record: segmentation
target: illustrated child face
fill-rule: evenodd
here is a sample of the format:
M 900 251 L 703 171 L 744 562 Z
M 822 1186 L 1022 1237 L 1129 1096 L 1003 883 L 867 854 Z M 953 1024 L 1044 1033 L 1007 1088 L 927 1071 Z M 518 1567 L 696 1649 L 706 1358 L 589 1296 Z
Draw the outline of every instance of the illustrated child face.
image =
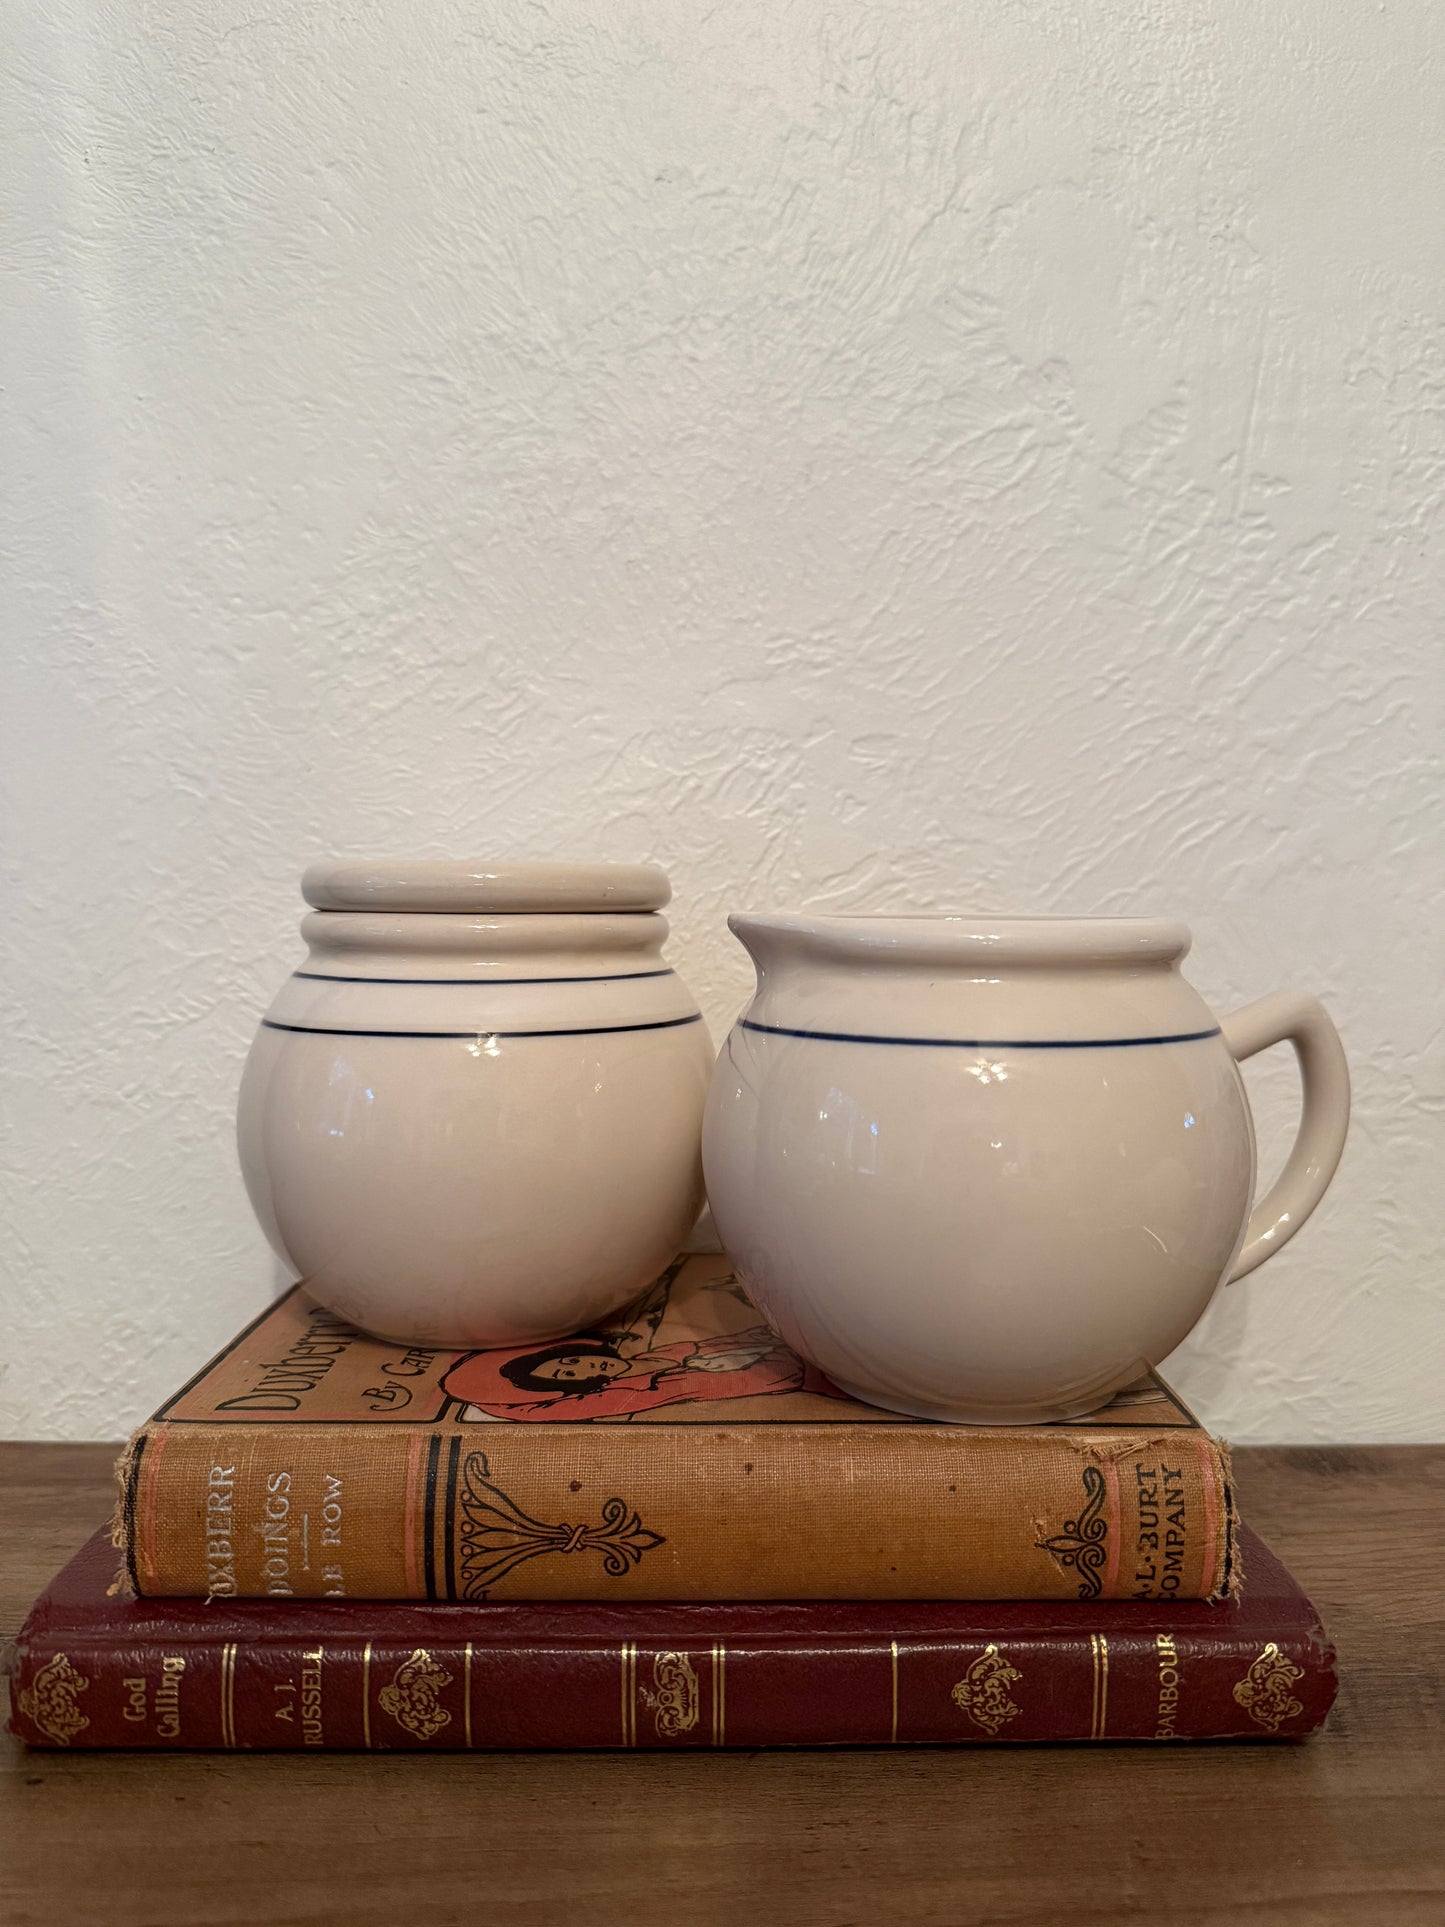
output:
M 573 1382 L 581 1380 L 610 1379 L 624 1374 L 629 1368 L 627 1360 L 615 1356 L 586 1353 L 582 1354 L 561 1354 L 542 1361 L 532 1367 L 530 1377 L 551 1382 Z

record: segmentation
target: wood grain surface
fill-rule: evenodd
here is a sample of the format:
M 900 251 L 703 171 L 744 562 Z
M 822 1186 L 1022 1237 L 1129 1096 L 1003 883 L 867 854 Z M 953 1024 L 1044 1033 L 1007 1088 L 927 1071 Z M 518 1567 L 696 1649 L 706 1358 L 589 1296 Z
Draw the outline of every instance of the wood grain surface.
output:
M 151 1923 L 506 1923 L 506 1927 L 764 1927 L 863 1927 L 863 1923 L 1075 1927 L 1148 1920 L 1152 1927 L 1441 1927 L 1445 1914 L 1445 1448 L 1250 1449 L 1236 1454 L 1244 1513 L 1293 1565 L 1339 1645 L 1342 1691 L 1325 1733 L 1301 1745 L 822 1751 L 705 1755 L 237 1756 L 27 1753 L 8 1737 L 0 1746 L 0 1922 L 5 1927 L 151 1927 Z M 14 1632 L 33 1595 L 107 1513 L 112 1446 L 0 1446 L 0 1630 Z

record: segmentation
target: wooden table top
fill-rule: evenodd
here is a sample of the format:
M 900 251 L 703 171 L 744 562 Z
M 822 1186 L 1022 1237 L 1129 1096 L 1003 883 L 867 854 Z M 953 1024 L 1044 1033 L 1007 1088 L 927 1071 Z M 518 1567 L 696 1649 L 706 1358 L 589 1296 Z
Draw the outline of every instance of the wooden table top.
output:
M 27 1753 L 8 1737 L 0 1744 L 0 1921 L 4 1927 L 349 1923 L 349 1927 L 500 1921 L 508 1927 L 736 1927 L 862 1927 L 862 1923 L 1052 1927 L 1148 1920 L 1150 1927 L 1440 1927 L 1445 1921 L 1445 1448 L 1244 1449 L 1235 1455 L 1244 1513 L 1287 1560 L 1313 1597 L 1338 1645 L 1342 1689 L 1326 1731 L 1302 1745 L 927 1749 L 693 1754 L 272 1755 Z M 108 1513 L 112 1446 L 0 1445 L 0 1631 L 14 1632 L 34 1594 Z

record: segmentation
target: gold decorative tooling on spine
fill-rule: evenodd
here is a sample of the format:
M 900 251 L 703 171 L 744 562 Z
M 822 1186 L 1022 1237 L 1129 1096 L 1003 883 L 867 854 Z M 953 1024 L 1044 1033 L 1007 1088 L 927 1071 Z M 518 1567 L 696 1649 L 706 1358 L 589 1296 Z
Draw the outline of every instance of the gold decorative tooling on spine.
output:
M 465 1745 L 469 1750 L 473 1744 L 472 1729 L 472 1670 L 473 1644 L 469 1641 L 465 1644 L 464 1659 L 464 1729 Z
M 712 1721 L 713 1745 L 720 1746 L 726 1745 L 726 1647 L 721 1643 L 714 1643 L 712 1650 Z
M 1010 1697 L 1009 1688 L 1021 1680 L 1022 1675 L 1000 1652 L 996 1644 L 990 1643 L 970 1665 L 964 1676 L 952 1689 L 953 1700 L 972 1722 L 991 1738 L 996 1738 L 1002 1726 L 1008 1721 L 1018 1717 L 1022 1710 Z
M 429 1650 L 418 1648 L 395 1671 L 391 1681 L 378 1694 L 378 1705 L 405 1730 L 422 1741 L 428 1741 L 451 1722 L 451 1714 L 440 1705 L 440 1695 L 452 1682 L 452 1676 L 433 1660 Z
M 90 1681 L 73 1666 L 64 1653 L 58 1653 L 34 1675 L 31 1685 L 18 1694 L 18 1704 L 21 1712 L 31 1719 L 37 1728 L 58 1746 L 68 1746 L 73 1738 L 91 1723 L 77 1708 L 77 1695 L 89 1689 Z
M 895 1639 L 891 1644 L 891 1718 L 890 1743 L 896 1743 L 898 1736 L 898 1678 L 899 1648 L 898 1643 Z
M 1106 1735 L 1109 1658 L 1107 1637 L 1101 1634 L 1091 1634 L 1093 1694 L 1090 1738 L 1101 1739 Z
M 661 1739 L 678 1737 L 696 1727 L 700 1717 L 700 1688 L 696 1672 L 688 1656 L 675 1650 L 654 1654 L 652 1664 L 653 1686 L 641 1688 L 641 1697 L 653 1716 L 655 1734 Z
M 620 1649 L 621 1707 L 622 1743 L 623 1747 L 636 1747 L 636 1674 L 637 1648 L 635 1643 L 623 1642 Z
M 1291 1687 L 1304 1676 L 1303 1670 L 1284 1658 L 1275 1642 L 1269 1642 L 1253 1661 L 1244 1677 L 1233 1687 L 1233 1697 L 1257 1724 L 1273 1734 L 1285 1721 L 1298 1717 L 1304 1710 L 1301 1702 L 1292 1696 Z
M 234 1709 L 234 1681 L 237 1647 L 235 1643 L 227 1643 L 222 1646 L 221 1659 L 220 1702 L 222 1741 L 224 1747 L 231 1749 L 236 1747 Z
M 372 1654 L 372 1642 L 368 1640 L 365 1645 L 363 1653 L 363 1730 L 364 1746 L 368 1749 L 372 1747 L 370 1712 L 370 1674 Z

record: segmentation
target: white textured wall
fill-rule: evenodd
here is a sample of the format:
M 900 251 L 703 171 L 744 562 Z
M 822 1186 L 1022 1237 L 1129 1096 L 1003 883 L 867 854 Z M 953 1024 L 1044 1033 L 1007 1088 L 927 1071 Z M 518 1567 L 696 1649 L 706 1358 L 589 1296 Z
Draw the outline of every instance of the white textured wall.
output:
M 675 951 L 721 1035 L 748 982 L 721 920 L 728 906 L 971 907 L 1183 914 L 1196 928 L 1193 981 L 1221 1009 L 1282 985 L 1319 991 L 1347 1038 L 1359 1118 L 1332 1198 L 1289 1252 L 1217 1303 L 1174 1375 L 1237 1440 L 1445 1438 L 1441 1170 L 1439 694 L 1445 26 L 1437 0 L 1250 1 L 768 0 L 430 0 L 428 5 L 30 4 L 7 35 L 6 590 L 6 1228 L 0 1432 L 49 1437 L 119 1434 L 262 1302 L 276 1280 L 234 1170 L 232 1099 L 254 1017 L 296 955 L 297 874 L 323 852 L 649 855 L 675 876 Z M 1250 1072 L 1277 1158 L 1293 1097 L 1284 1063 Z

